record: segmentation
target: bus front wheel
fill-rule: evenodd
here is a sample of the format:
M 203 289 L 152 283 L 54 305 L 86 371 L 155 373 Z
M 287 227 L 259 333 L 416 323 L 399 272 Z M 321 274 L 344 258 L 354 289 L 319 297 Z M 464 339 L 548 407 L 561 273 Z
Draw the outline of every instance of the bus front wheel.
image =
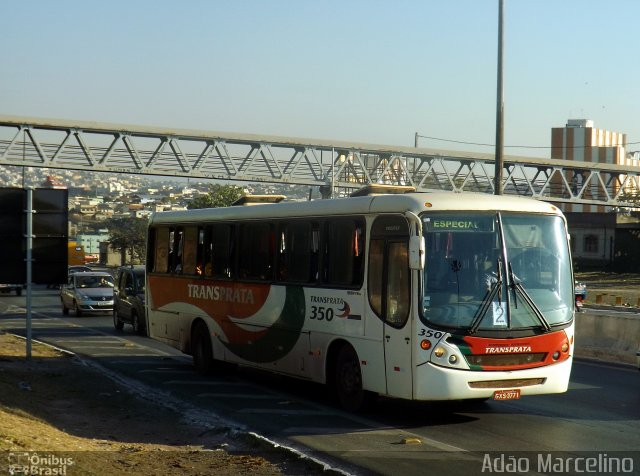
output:
M 356 412 L 365 409 L 373 399 L 371 393 L 364 390 L 362 383 L 362 374 L 358 357 L 354 349 L 349 345 L 344 345 L 340 350 L 337 358 L 335 372 L 335 390 L 337 398 L 341 406 L 349 411 Z
M 214 368 L 214 363 L 211 340 L 208 328 L 205 323 L 199 322 L 194 328 L 192 332 L 192 352 L 194 365 L 197 371 L 203 375 L 207 375 L 211 374 Z

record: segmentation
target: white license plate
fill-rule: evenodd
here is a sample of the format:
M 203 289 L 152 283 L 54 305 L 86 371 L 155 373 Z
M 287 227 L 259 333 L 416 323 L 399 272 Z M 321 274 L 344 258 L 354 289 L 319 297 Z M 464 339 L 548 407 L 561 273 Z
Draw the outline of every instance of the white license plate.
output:
M 520 398 L 520 389 L 511 389 L 507 390 L 499 390 L 494 392 L 493 397 L 494 400 L 512 400 Z

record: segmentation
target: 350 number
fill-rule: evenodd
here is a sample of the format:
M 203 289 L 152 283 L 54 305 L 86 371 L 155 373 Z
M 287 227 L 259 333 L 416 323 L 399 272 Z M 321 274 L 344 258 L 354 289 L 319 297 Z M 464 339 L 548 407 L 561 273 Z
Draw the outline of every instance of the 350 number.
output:
M 439 331 L 435 331 L 428 329 L 421 329 L 419 333 L 419 336 L 433 337 L 437 339 L 441 338 L 443 335 L 443 333 Z
M 326 320 L 327 322 L 331 321 L 334 317 L 334 312 L 333 308 L 328 308 L 315 306 L 311 306 L 311 314 L 310 319 L 318 320 L 319 321 Z

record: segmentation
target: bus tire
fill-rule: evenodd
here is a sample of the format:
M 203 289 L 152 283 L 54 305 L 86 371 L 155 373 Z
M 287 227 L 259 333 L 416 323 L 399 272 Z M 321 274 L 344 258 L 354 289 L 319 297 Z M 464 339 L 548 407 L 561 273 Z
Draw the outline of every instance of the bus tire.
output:
M 193 361 L 195 368 L 200 374 L 207 375 L 213 374 L 214 366 L 214 362 L 211 339 L 209 334 L 208 327 L 202 322 L 200 322 L 193 328 L 191 341 Z
M 344 345 L 339 351 L 336 362 L 335 369 L 335 378 L 334 383 L 336 396 L 339 403 L 344 409 L 353 412 L 363 411 L 372 402 L 372 394 L 364 390 L 362 384 L 362 375 L 360 365 L 357 354 L 351 345 Z

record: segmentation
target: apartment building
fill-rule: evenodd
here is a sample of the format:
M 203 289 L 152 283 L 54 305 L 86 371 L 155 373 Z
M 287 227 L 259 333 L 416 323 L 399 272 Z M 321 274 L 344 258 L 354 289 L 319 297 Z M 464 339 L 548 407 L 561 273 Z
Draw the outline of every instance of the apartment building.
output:
M 551 158 L 594 163 L 601 163 L 621 165 L 628 165 L 626 154 L 626 134 L 594 127 L 594 121 L 587 119 L 569 119 L 564 127 L 552 128 L 551 147 Z M 608 207 L 600 205 L 560 204 L 560 208 L 566 212 L 606 212 Z M 583 174 L 576 174 L 571 178 L 571 185 L 576 190 L 581 189 L 588 178 L 586 170 Z M 593 183 L 588 186 L 585 197 L 606 198 L 598 195 L 603 192 L 598 189 L 597 184 Z
M 571 239 L 572 253 L 579 268 L 622 269 L 634 263 L 640 262 L 638 247 L 633 238 L 638 229 L 638 222 L 628 213 L 622 214 L 610 207 L 598 205 L 557 203 L 567 217 Z M 594 127 L 594 121 L 587 119 L 569 119 L 564 127 L 552 128 L 552 158 L 593 163 L 639 166 L 638 160 L 628 155 L 626 150 L 627 140 L 626 134 L 618 132 Z M 586 185 L 584 197 L 605 198 L 604 194 L 597 183 L 585 183 L 589 178 L 589 171 L 570 176 L 572 188 L 577 191 Z

